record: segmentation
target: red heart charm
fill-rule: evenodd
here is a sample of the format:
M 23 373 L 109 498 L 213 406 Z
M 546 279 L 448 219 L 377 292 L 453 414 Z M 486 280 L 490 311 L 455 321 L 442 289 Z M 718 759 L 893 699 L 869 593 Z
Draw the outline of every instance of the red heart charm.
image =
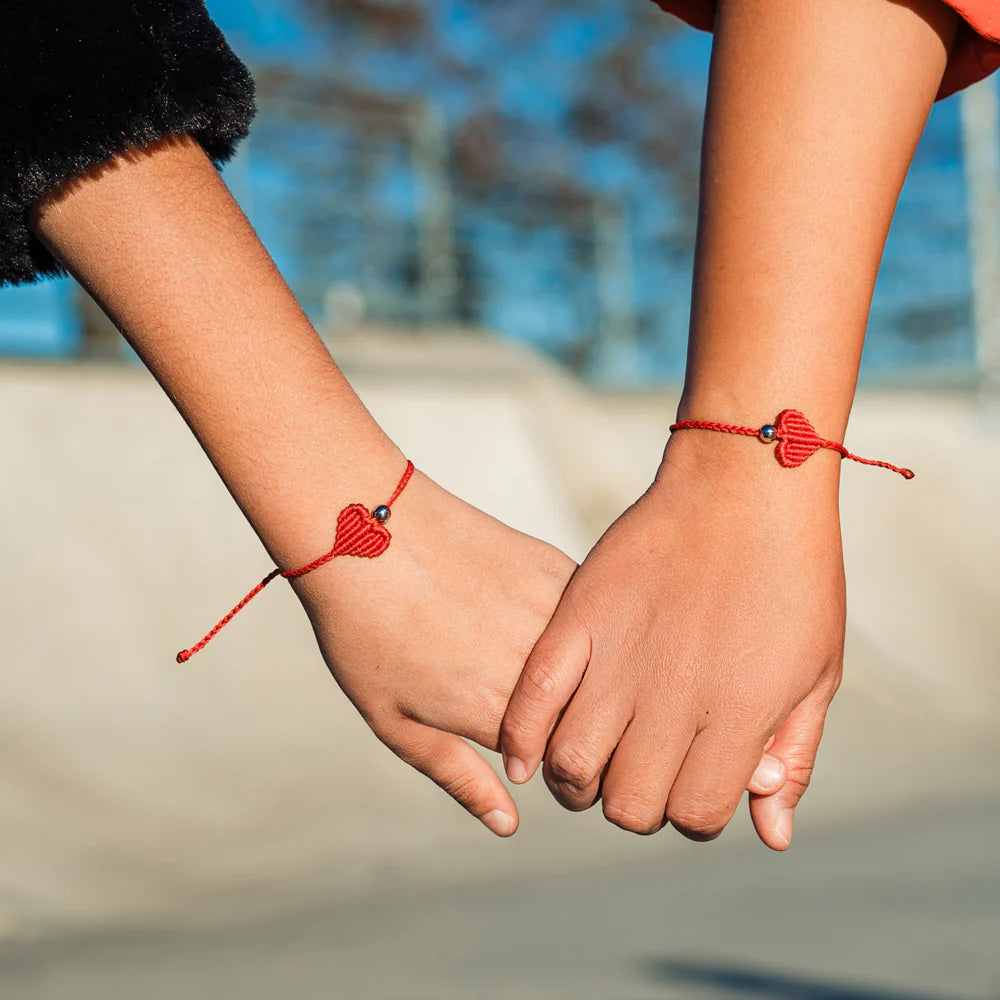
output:
M 373 517 L 371 513 L 363 504 L 355 503 L 343 508 L 338 517 L 333 556 L 350 555 L 371 558 L 379 556 L 388 548 L 391 538 L 389 531 Z
M 800 465 L 815 452 L 826 445 L 825 440 L 819 437 L 810 421 L 799 411 L 792 409 L 786 409 L 779 414 L 775 422 L 777 442 L 774 456 L 783 467 L 796 467 Z

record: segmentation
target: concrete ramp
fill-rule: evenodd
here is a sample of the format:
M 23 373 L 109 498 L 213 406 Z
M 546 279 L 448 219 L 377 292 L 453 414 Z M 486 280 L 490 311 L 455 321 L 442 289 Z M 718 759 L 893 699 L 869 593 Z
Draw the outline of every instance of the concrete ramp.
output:
M 679 842 L 669 832 L 644 841 L 608 827 L 598 813 L 571 816 L 552 804 L 542 784 L 518 791 L 523 830 L 510 842 L 497 842 L 375 740 L 330 679 L 314 647 L 307 623 L 288 588 L 275 587 L 221 637 L 211 656 L 178 667 L 172 655 L 210 624 L 209 617 L 269 567 L 265 555 L 174 410 L 145 372 L 124 367 L 17 365 L 0 366 L 0 550 L 5 691 L 0 714 L 0 935 L 20 936 L 121 922 L 219 922 L 346 898 L 372 887 L 540 871 L 664 854 Z M 848 678 L 834 712 L 818 775 L 799 824 L 800 837 L 828 816 L 877 815 L 880 804 L 997 784 L 1000 621 L 998 605 L 1000 446 L 973 399 L 957 396 L 883 394 L 859 397 L 849 446 L 904 462 L 919 470 L 913 483 L 856 466 L 844 470 L 844 514 L 850 585 Z M 643 489 L 656 467 L 675 398 L 594 396 L 538 358 L 490 339 L 446 336 L 394 344 L 378 337 L 338 345 L 337 353 L 371 409 L 419 465 L 448 488 L 490 512 L 581 557 L 609 520 Z M 745 836 L 750 824 L 741 814 L 726 836 Z

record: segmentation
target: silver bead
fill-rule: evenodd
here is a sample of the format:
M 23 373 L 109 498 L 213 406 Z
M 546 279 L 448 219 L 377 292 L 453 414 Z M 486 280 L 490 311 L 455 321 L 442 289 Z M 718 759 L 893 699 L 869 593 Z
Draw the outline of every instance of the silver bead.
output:
M 381 524 L 384 524 L 388 519 L 391 512 L 389 506 L 381 505 L 375 509 L 373 513 L 374 518 Z
M 765 424 L 760 429 L 759 434 L 759 438 L 762 442 L 769 443 L 775 439 L 777 431 L 775 426 L 769 424 Z

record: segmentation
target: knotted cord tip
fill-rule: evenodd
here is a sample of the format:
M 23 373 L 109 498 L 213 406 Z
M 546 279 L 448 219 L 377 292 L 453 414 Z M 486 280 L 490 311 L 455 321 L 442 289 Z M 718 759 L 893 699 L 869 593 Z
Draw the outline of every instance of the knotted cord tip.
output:
M 334 546 L 330 551 L 307 565 L 297 569 L 284 571 L 278 568 L 272 570 L 226 615 L 195 645 L 178 653 L 176 657 L 176 663 L 184 663 L 195 653 L 202 649 L 256 596 L 276 577 L 291 578 L 302 576 L 323 565 L 338 555 L 351 555 L 375 558 L 387 548 L 391 537 L 382 524 L 388 518 L 391 505 L 397 499 L 415 471 L 413 461 L 407 460 L 406 468 L 391 497 L 372 514 L 364 504 L 350 504 L 341 511 L 338 517 Z M 340 538 L 345 526 L 345 520 L 350 523 L 347 530 L 348 538 Z M 369 531 L 360 530 L 369 521 L 373 522 Z

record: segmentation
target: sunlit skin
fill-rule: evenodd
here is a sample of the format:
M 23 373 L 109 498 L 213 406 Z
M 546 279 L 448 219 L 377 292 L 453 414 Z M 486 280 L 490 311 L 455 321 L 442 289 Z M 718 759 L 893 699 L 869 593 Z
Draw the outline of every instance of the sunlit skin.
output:
M 374 421 L 335 365 L 202 148 L 186 140 L 163 143 L 115 162 L 49 196 L 33 213 L 32 227 L 106 309 L 179 409 L 274 560 L 281 568 L 300 566 L 329 550 L 339 509 L 356 500 L 373 506 L 385 500 L 403 473 L 406 459 Z M 330 670 L 381 740 L 405 760 L 428 775 L 499 836 L 513 834 L 519 818 L 510 794 L 486 761 L 459 736 L 497 750 L 500 719 L 529 651 L 550 617 L 575 564 L 558 550 L 496 521 L 451 495 L 418 471 L 391 509 L 391 547 L 376 559 L 337 559 L 294 582 Z M 223 637 L 201 657 L 226 656 Z M 192 629 L 209 625 L 221 609 L 212 607 Z M 198 518 L 196 506 L 183 515 Z
M 506 721 L 506 748 L 535 770 L 554 720 L 586 673 L 549 747 L 549 783 L 574 808 L 594 801 L 600 781 L 574 773 L 597 765 L 609 817 L 630 829 L 654 829 L 667 817 L 688 834 L 708 837 L 724 824 L 746 786 L 753 790 L 752 817 L 765 843 L 783 848 L 839 673 L 843 631 L 843 580 L 836 506 L 838 460 L 823 452 L 791 476 L 748 440 L 693 433 L 672 440 L 652 489 L 605 535 L 566 593 L 551 626 L 535 646 L 575 566 L 567 557 L 464 504 L 418 473 L 392 511 L 393 546 L 375 561 L 335 561 L 295 583 L 331 670 L 380 738 L 501 835 L 517 828 L 515 804 L 487 764 L 459 736 L 496 748 L 504 706 L 530 650 L 535 649 Z M 838 438 L 846 425 L 871 287 L 893 204 L 935 89 L 954 24 L 942 7 L 844 3 L 824 17 L 824 5 L 762 2 L 724 4 L 713 69 L 689 373 L 680 415 L 757 423 L 790 404 L 805 409 L 824 435 Z M 301 565 L 328 548 L 336 510 L 357 498 L 375 504 L 397 483 L 405 458 L 375 423 L 341 375 L 213 167 L 195 143 L 177 139 L 116 160 L 47 197 L 32 214 L 34 229 L 114 319 L 175 403 L 279 567 Z M 791 617 L 783 589 L 808 598 Z M 390 616 L 372 595 L 392 595 Z M 774 748 L 753 771 L 773 734 Z
M 545 780 L 567 809 L 585 809 L 601 797 L 607 819 L 635 833 L 653 833 L 668 822 L 695 840 L 715 837 L 733 815 L 764 748 L 784 763 L 788 779 L 776 793 L 750 796 L 751 818 L 763 842 L 779 851 L 791 844 L 795 807 L 810 778 L 827 710 L 841 678 L 845 621 L 845 589 L 838 505 L 840 457 L 822 450 L 796 470 L 778 466 L 771 448 L 752 439 L 702 431 L 681 431 L 670 439 L 651 488 L 607 531 L 576 573 L 526 666 L 502 726 L 502 746 L 511 780 L 527 781 L 544 759 Z M 896 200 L 944 71 L 958 17 L 938 0 L 721 0 L 717 17 L 705 131 L 688 368 L 678 417 L 760 426 L 788 406 L 803 410 L 823 436 L 840 441 L 846 430 L 876 274 Z M 850 475 L 885 474 L 852 466 Z
M 181 138 L 132 153 L 54 191 L 32 212 L 31 227 L 109 313 L 180 411 L 274 560 L 281 567 L 298 567 L 329 549 L 338 510 L 357 499 L 373 505 L 386 498 L 405 468 L 405 458 L 379 427 L 337 368 L 214 167 L 197 144 Z M 519 817 L 510 795 L 489 765 L 458 736 L 498 750 L 500 720 L 526 658 L 553 611 L 576 564 L 553 547 L 515 531 L 447 493 L 418 471 L 392 508 L 389 551 L 373 560 L 336 560 L 294 582 L 332 673 L 376 733 L 394 752 L 433 779 L 499 836 L 514 833 Z M 768 788 L 781 774 L 773 769 L 756 783 Z

